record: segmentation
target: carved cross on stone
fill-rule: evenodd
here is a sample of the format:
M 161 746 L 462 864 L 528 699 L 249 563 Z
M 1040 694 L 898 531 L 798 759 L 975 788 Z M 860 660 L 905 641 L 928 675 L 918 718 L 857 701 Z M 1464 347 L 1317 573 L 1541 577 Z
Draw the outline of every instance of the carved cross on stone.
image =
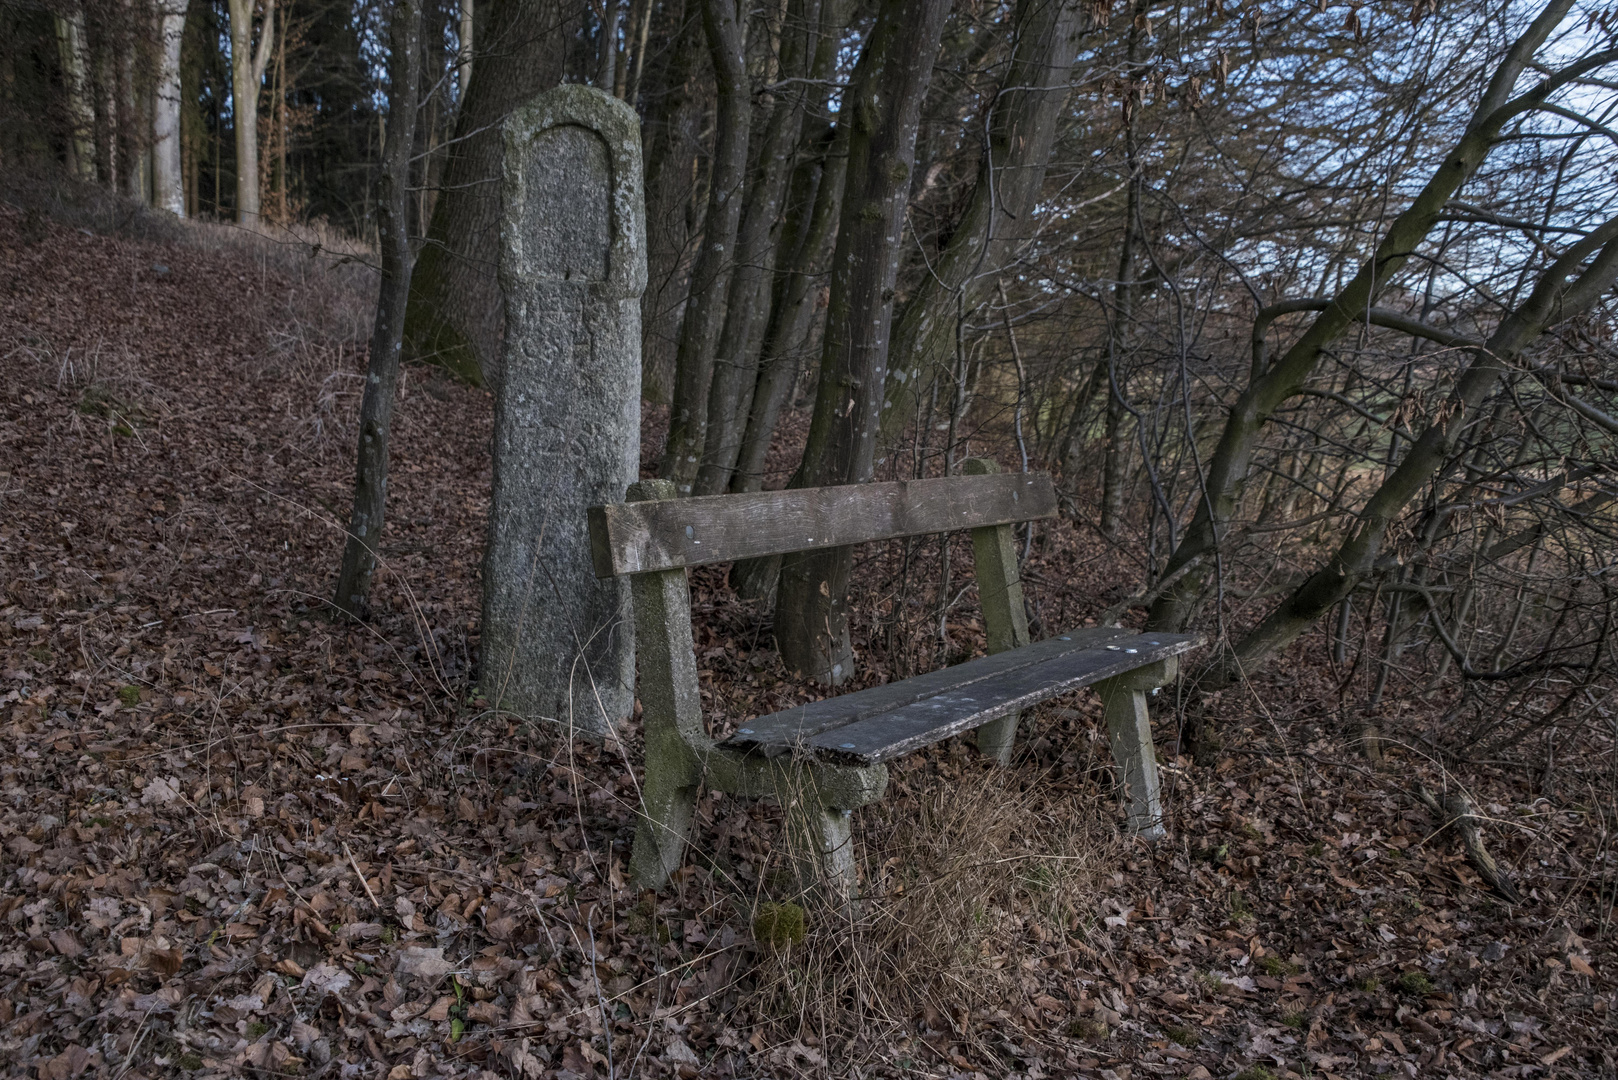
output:
M 493 495 L 484 568 L 480 687 L 499 709 L 528 718 L 552 720 L 584 733 L 601 734 L 632 709 L 635 664 L 629 589 L 617 579 L 600 580 L 592 573 L 585 508 L 617 500 L 638 475 L 640 392 L 640 298 L 646 283 L 644 204 L 639 119 L 630 106 L 593 88 L 572 84 L 546 92 L 512 114 L 505 123 L 504 210 L 499 274 L 506 310 L 504 369 L 495 411 Z

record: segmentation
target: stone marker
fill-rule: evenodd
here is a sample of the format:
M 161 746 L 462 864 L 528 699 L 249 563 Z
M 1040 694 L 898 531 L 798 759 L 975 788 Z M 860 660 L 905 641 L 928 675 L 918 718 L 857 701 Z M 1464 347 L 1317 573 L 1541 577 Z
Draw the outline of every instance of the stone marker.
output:
M 586 733 L 602 734 L 632 709 L 635 664 L 629 587 L 624 579 L 597 580 L 591 566 L 586 507 L 619 500 L 638 474 L 640 391 L 639 300 L 646 282 L 644 206 L 639 121 L 632 107 L 598 90 L 572 83 L 549 91 L 512 113 L 505 123 L 504 208 L 499 276 L 507 315 L 503 373 L 495 410 L 492 507 L 485 555 L 480 687 L 498 708 L 527 718 L 552 720 Z

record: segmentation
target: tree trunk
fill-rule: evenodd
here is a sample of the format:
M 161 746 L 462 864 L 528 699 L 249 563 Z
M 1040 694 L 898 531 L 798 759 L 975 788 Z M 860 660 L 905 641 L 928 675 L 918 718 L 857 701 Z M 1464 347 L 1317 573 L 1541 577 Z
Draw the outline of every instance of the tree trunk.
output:
M 702 247 L 695 265 L 676 359 L 674 395 L 668 435 L 659 470 L 660 477 L 673 480 L 680 495 L 691 495 L 701 462 L 708 416 L 710 390 L 729 281 L 735 265 L 735 244 L 741 215 L 748 150 L 750 99 L 744 54 L 744 26 L 736 0 L 703 0 L 703 18 L 717 85 L 717 130 Z
M 264 0 L 264 14 L 256 48 L 253 44 L 253 26 L 254 0 L 228 0 L 230 26 L 233 120 L 236 156 L 236 219 L 239 224 L 257 227 L 261 212 L 258 142 L 258 99 L 274 36 L 275 0 Z
M 820 35 L 810 73 L 813 88 L 802 106 L 806 114 L 816 117 L 816 127 L 800 141 L 803 146 L 788 189 L 785 223 L 777 242 L 767 322 L 758 352 L 757 381 L 750 395 L 737 461 L 731 473 L 730 490 L 737 493 L 762 489 L 765 463 L 782 406 L 795 384 L 800 367 L 810 354 L 819 295 L 818 280 L 831 256 L 842 203 L 846 173 L 848 125 L 833 125 L 827 114 L 830 86 L 850 8 L 849 0 L 822 0 Z M 765 591 L 743 589 L 744 594 L 773 603 L 778 558 L 773 560 Z
M 639 69 L 644 57 L 651 15 L 651 0 L 632 0 L 630 11 L 624 34 L 624 46 L 615 76 L 613 94 L 633 106 Z
M 82 10 L 71 9 L 65 14 L 55 16 L 57 43 L 67 104 L 66 112 L 69 124 L 67 143 L 69 168 L 80 181 L 92 182 L 96 179 L 95 126 L 94 110 L 91 105 L 86 56 L 84 18 Z
M 703 69 L 703 28 L 697 0 L 672 0 L 659 14 L 660 32 L 677 40 L 660 67 L 652 69 L 644 114 L 648 260 L 648 286 L 642 303 L 642 395 L 648 402 L 667 403 L 672 400 L 676 353 L 689 279 L 688 244 L 692 235 L 687 210 L 695 199 L 702 106 L 695 88 Z M 634 105 L 639 86 L 627 100 Z M 648 26 L 655 15 L 648 13 Z
M 715 354 L 702 462 L 693 488 L 698 495 L 726 492 L 739 455 L 758 374 L 760 345 L 768 323 L 773 259 L 784 198 L 798 145 L 807 96 L 807 83 L 816 54 L 822 0 L 790 0 L 783 29 L 778 80 L 796 80 L 781 88 L 768 115 L 736 242 L 724 322 Z
M 1302 336 L 1271 366 L 1255 367 L 1249 385 L 1230 408 L 1220 440 L 1208 464 L 1205 490 L 1191 521 L 1162 572 L 1166 578 L 1216 549 L 1225 529 L 1237 512 L 1261 431 L 1277 408 L 1299 392 L 1315 369 L 1325 350 L 1347 327 L 1358 322 L 1439 221 L 1447 202 L 1484 161 L 1504 124 L 1544 98 L 1552 79 L 1514 100 L 1510 96 L 1524 70 L 1534 61 L 1535 53 L 1566 15 L 1573 0 L 1553 0 L 1510 48 L 1492 78 L 1460 141 L 1445 156 L 1424 188 L 1390 226 L 1375 251 Z M 1179 576 L 1152 607 L 1147 625 L 1160 630 L 1181 629 L 1191 620 L 1211 559 Z
M 458 92 L 456 98 L 457 105 L 464 106 L 473 72 L 473 57 L 476 46 L 475 11 L 474 0 L 459 0 L 457 31 L 458 35 L 457 64 L 456 64 Z
M 782 237 L 769 321 L 760 350 L 760 367 L 739 455 L 729 488 L 735 493 L 762 490 L 765 462 L 781 409 L 808 354 L 820 291 L 816 286 L 833 251 L 841 209 L 847 161 L 847 126 L 827 126 L 815 141 L 820 148 L 801 166 L 793 185 L 801 194 L 793 203 Z
M 120 157 L 121 138 L 119 92 L 119 35 L 115 26 L 104 26 L 94 35 L 92 52 L 94 73 L 92 79 L 96 90 L 95 109 L 96 172 L 102 184 L 110 190 L 119 190 L 120 167 L 125 164 Z
M 1143 102 L 1145 69 L 1140 60 L 1143 33 L 1141 4 L 1132 5 L 1127 49 L 1129 82 L 1124 96 L 1125 163 L 1127 192 L 1123 234 L 1108 337 L 1106 435 L 1100 529 L 1106 536 L 1115 538 L 1123 511 L 1128 456 L 1125 431 L 1128 422 L 1126 374 L 1121 366 L 1132 336 L 1136 287 L 1134 279 L 1142 184 L 1137 145 L 1140 106 Z
M 489 0 L 475 31 L 478 41 L 477 78 L 462 86 L 464 95 L 437 202 L 414 268 L 404 330 L 408 357 L 435 363 L 478 385 L 497 385 L 505 323 L 502 297 L 496 275 L 500 249 L 501 181 L 504 153 L 500 126 L 511 109 L 561 81 L 563 52 L 559 41 L 569 27 L 554 0 Z
M 334 600 L 336 607 L 354 619 L 366 618 L 382 532 L 386 502 L 392 410 L 401 357 L 403 326 L 411 273 L 408 221 L 411 162 L 417 116 L 416 97 L 420 75 L 421 0 L 394 0 L 391 13 L 387 136 L 377 186 L 377 220 L 382 275 L 361 408 L 355 489 L 351 520 Z
M 160 40 L 159 69 L 154 103 L 152 156 L 153 166 L 153 205 L 181 217 L 186 216 L 181 137 L 182 93 L 180 70 L 180 57 L 188 0 L 161 0 L 157 17 Z
M 141 37 L 137 32 L 132 0 L 121 0 L 116 17 L 116 118 L 114 131 L 118 144 L 118 158 L 122 167 L 119 174 L 123 195 L 140 204 L 146 202 L 146 139 L 149 129 L 144 120 L 138 76 L 137 53 Z
M 871 478 L 880 422 L 895 285 L 913 170 L 918 121 L 950 5 L 948 0 L 883 0 L 838 112 L 850 129 L 846 187 L 835 253 L 817 396 L 804 456 L 793 485 L 801 487 L 868 482 Z M 775 609 L 775 632 L 784 662 L 792 669 L 837 686 L 852 674 L 853 658 L 847 630 L 846 595 L 852 563 L 852 549 L 842 548 L 785 557 Z
M 757 384 L 754 388 L 738 460 L 731 478 L 731 492 L 754 492 L 763 488 L 765 465 L 782 408 L 796 384 L 801 365 L 808 359 L 820 291 L 818 279 L 831 255 L 843 194 L 847 160 L 847 124 L 834 128 L 828 123 L 813 143 L 819 147 L 800 167 L 792 185 L 797 197 L 789 201 L 790 215 L 782 235 L 769 321 L 761 351 Z M 780 555 L 738 561 L 731 569 L 730 584 L 740 597 L 774 607 L 781 560 Z
M 905 306 L 893 335 L 892 362 L 888 365 L 883 410 L 883 437 L 893 442 L 913 418 L 917 399 L 939 364 L 953 357 L 957 312 L 974 310 L 985 287 L 996 279 L 1020 246 L 1036 233 L 1033 211 L 1043 187 L 1058 120 L 1063 112 L 1076 50 L 1074 41 L 1084 17 L 1081 0 L 1020 0 L 1016 16 L 1016 46 L 1004 79 L 973 193 L 943 252 Z
M 600 27 L 595 85 L 608 94 L 615 94 L 617 46 L 621 5 L 618 0 L 603 0 L 603 15 Z

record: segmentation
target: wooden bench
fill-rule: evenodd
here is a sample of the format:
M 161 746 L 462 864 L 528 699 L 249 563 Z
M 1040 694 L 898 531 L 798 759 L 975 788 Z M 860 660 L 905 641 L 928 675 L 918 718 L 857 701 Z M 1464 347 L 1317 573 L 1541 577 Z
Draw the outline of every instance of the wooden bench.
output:
M 774 797 L 785 807 L 795 843 L 806 844 L 830 893 L 851 899 L 858 887 L 851 841 L 850 813 L 885 793 L 889 760 L 973 729 L 979 749 L 1002 763 L 1009 762 L 1021 709 L 1091 684 L 1101 695 L 1130 831 L 1153 840 L 1164 833 L 1146 695 L 1176 676 L 1176 656 L 1199 643 L 1196 637 L 1089 627 L 1030 644 L 1012 525 L 1055 515 L 1056 501 L 1050 478 L 1043 474 L 999 474 L 990 460 L 972 459 L 960 477 L 677 499 L 671 481 L 649 480 L 631 485 L 626 502 L 589 509 L 592 555 L 597 575 L 631 577 L 646 749 L 642 815 L 631 856 L 631 874 L 642 887 L 659 888 L 681 864 L 699 785 L 741 796 Z M 917 677 L 842 695 L 750 721 L 721 743 L 710 738 L 703 727 L 686 568 L 711 563 L 971 528 L 976 576 L 991 655 Z

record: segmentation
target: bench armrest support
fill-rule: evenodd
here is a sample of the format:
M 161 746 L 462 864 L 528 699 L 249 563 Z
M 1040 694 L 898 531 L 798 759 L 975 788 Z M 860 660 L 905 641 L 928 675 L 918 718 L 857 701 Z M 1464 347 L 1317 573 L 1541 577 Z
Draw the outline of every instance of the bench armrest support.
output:
M 800 838 L 811 842 L 831 892 L 847 899 L 857 890 L 857 874 L 848 837 L 848 812 L 881 798 L 889 777 L 885 766 L 843 766 L 787 757 L 769 758 L 715 745 L 704 728 L 691 624 L 687 571 L 682 567 L 632 575 L 632 584 L 646 763 L 641 814 L 630 862 L 631 877 L 642 887 L 660 888 L 681 864 L 701 784 L 732 794 L 775 799 L 787 808 Z M 651 479 L 629 487 L 629 501 L 675 497 L 672 482 Z
M 1013 525 L 1003 524 L 972 529 L 974 564 L 989 653 L 993 654 L 1028 645 L 1030 640 Z M 980 727 L 975 734 L 979 751 L 1003 765 L 1009 764 L 1021 714 L 1013 713 Z M 998 464 L 991 459 L 973 458 L 965 461 L 966 475 L 986 475 L 998 472 Z

